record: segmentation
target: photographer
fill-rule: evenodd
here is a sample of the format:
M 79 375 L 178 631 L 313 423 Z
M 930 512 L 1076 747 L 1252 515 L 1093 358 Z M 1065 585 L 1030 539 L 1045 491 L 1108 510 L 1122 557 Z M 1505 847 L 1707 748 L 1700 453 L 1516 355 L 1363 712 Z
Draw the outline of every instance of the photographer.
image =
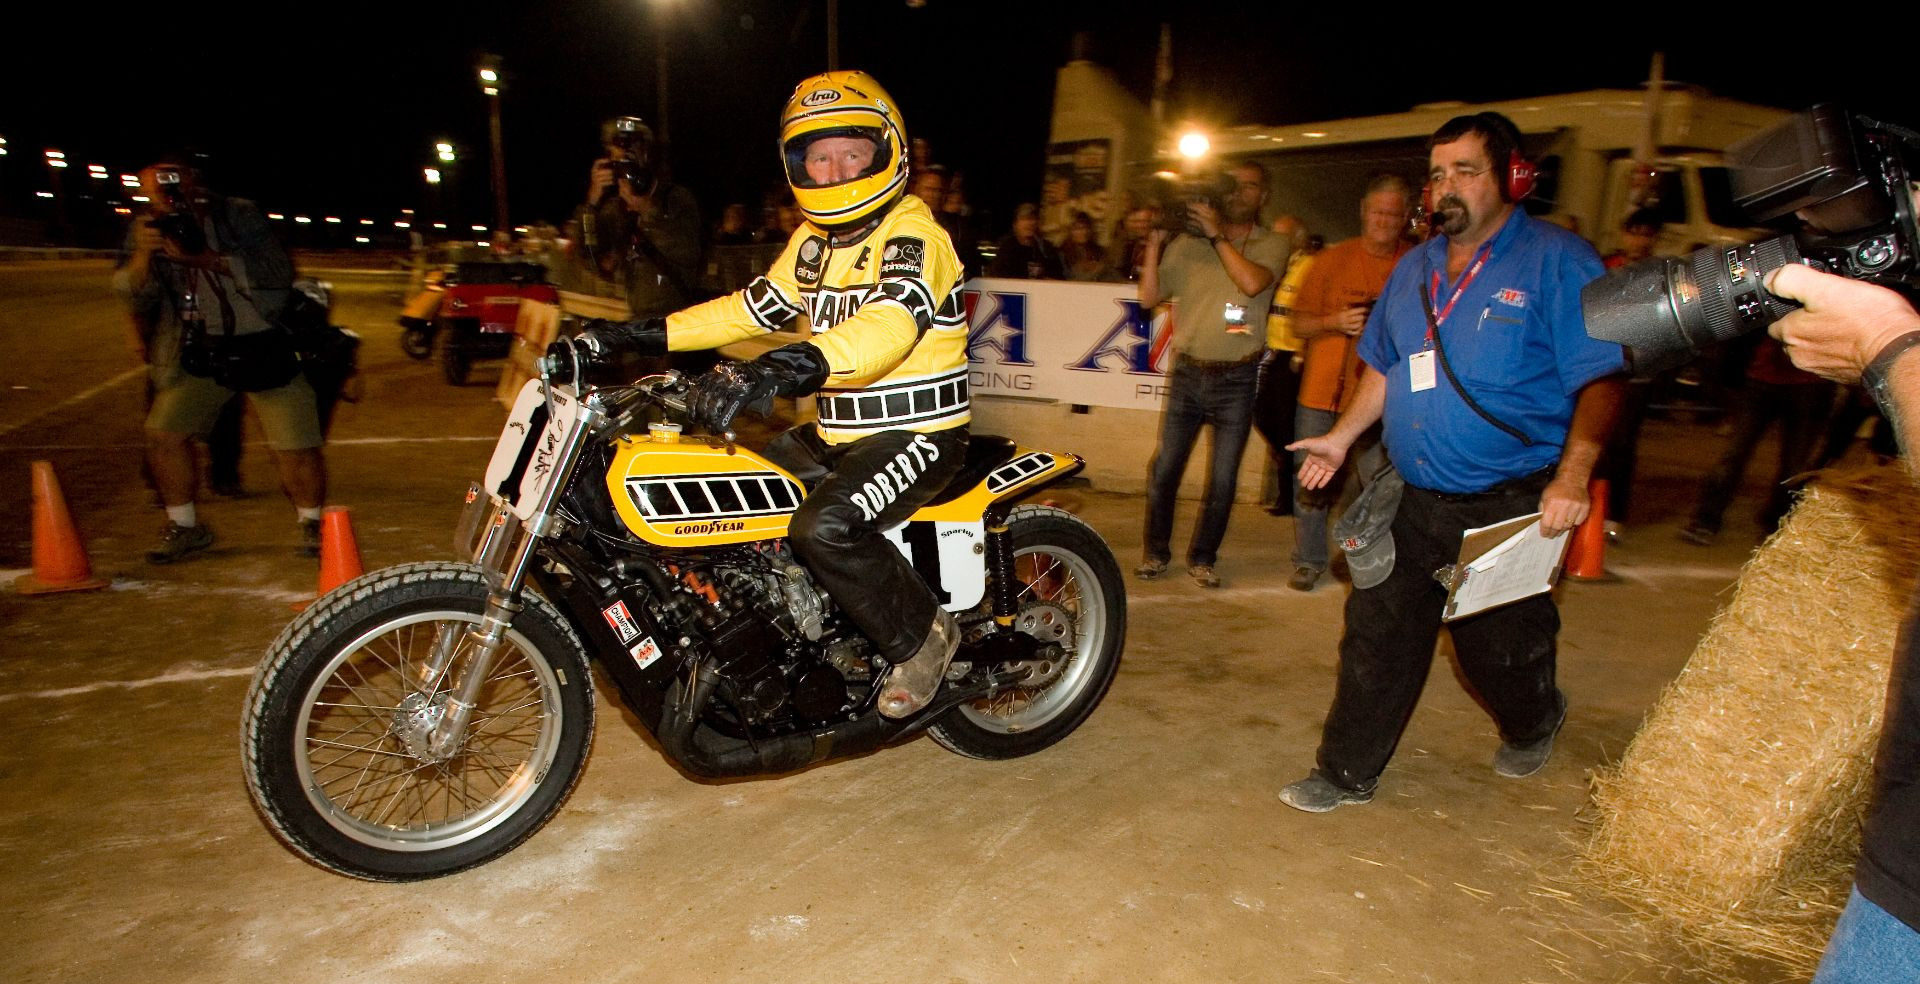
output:
M 1258 218 L 1268 192 L 1266 171 L 1254 162 L 1242 162 L 1229 168 L 1234 190 L 1219 203 L 1202 198 L 1187 203 L 1187 228 L 1171 238 L 1164 227 L 1150 233 L 1139 280 L 1139 303 L 1144 310 L 1173 299 L 1177 311 L 1159 447 L 1149 469 L 1144 555 L 1135 575 L 1148 580 L 1164 574 L 1170 561 L 1173 512 L 1180 481 L 1202 426 L 1215 427 L 1205 499 L 1187 554 L 1189 575 L 1203 588 L 1220 587 L 1214 567 L 1236 493 L 1239 463 L 1252 424 L 1259 364 L 1265 351 L 1265 324 L 1278 278 L 1288 265 L 1290 240 L 1259 227 Z
M 149 464 L 169 519 L 158 546 L 146 555 L 152 564 L 170 563 L 212 546 L 214 533 L 198 520 L 195 502 L 197 479 L 191 439 L 208 434 L 223 406 L 238 392 L 245 392 L 266 433 L 286 491 L 297 510 L 303 553 L 317 557 L 325 480 L 321 432 L 314 391 L 300 373 L 289 334 L 275 323 L 291 289 L 293 265 L 252 202 L 215 195 L 201 187 L 195 170 L 169 158 L 143 169 L 138 178 L 149 209 L 130 229 L 128 262 L 114 276 L 115 289 L 126 299 L 138 324 L 150 327 L 150 336 L 132 338 L 135 353 L 148 364 L 154 395 L 146 426 Z
M 655 146 L 651 129 L 636 117 L 620 117 L 603 124 L 601 136 L 605 155 L 593 163 L 587 196 L 579 215 L 584 253 L 599 278 L 623 286 L 634 317 L 663 316 L 698 299 L 697 281 L 701 257 L 701 228 L 697 203 L 691 191 L 670 181 Z
M 1880 746 L 1874 758 L 1875 781 L 1852 891 L 1815 978 L 1815 984 L 1841 984 L 1920 979 L 1920 836 L 1920 704 L 1920 597 L 1916 595 L 1899 637 Z M 1769 291 L 1805 305 L 1769 328 L 1798 368 L 1841 383 L 1864 382 L 1904 442 L 1920 420 L 1920 314 L 1892 290 L 1790 264 L 1775 272 L 1766 285 Z M 1920 468 L 1908 451 L 1907 469 L 1920 479 Z

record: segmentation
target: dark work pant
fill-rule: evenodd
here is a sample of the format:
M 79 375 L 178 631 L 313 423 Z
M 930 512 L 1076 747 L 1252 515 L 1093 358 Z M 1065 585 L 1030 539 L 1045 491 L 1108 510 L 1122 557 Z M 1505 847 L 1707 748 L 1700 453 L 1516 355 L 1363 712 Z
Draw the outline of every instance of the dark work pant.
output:
M 1261 364 L 1258 377 L 1253 425 L 1268 444 L 1276 496 L 1273 508 L 1277 514 L 1290 514 L 1295 506 L 1292 455 L 1284 449 L 1295 439 L 1294 415 L 1301 375 L 1293 367 L 1294 353 L 1269 349 Z
M 1162 419 L 1159 446 L 1149 468 L 1145 538 L 1145 555 L 1158 560 L 1170 560 L 1172 523 L 1180 481 L 1203 426 L 1213 425 L 1213 444 L 1202 508 L 1187 554 L 1189 565 L 1212 565 L 1216 560 L 1237 490 L 1238 468 L 1251 427 L 1259 363 L 1253 362 L 1218 368 L 1196 367 L 1177 356 L 1168 378 L 1168 393 Z
M 1762 526 L 1769 528 L 1788 512 L 1795 486 L 1788 484 L 1794 476 L 1811 467 L 1817 439 L 1823 434 L 1833 399 L 1833 387 L 1826 383 L 1798 384 L 1771 384 L 1750 380 L 1733 421 L 1733 432 L 1722 456 L 1703 484 L 1701 497 L 1691 522 L 1716 533 L 1721 527 L 1723 515 L 1734 496 L 1755 449 L 1769 427 L 1776 421 L 1780 424 L 1779 459 L 1767 501 L 1761 515 Z
M 1387 579 L 1371 589 L 1354 589 L 1347 599 L 1335 697 L 1324 724 L 1316 762 L 1323 776 L 1350 790 L 1370 788 L 1389 760 L 1422 692 L 1433 658 L 1447 591 L 1433 577 L 1435 570 L 1457 560 L 1463 532 L 1536 511 L 1548 475 L 1538 475 L 1474 497 L 1450 497 L 1408 485 L 1392 525 L 1396 563 Z M 1464 677 L 1498 724 L 1502 740 L 1522 743 L 1544 737 L 1553 727 L 1561 704 L 1555 682 L 1556 639 L 1560 620 L 1551 594 L 1542 594 L 1453 622 L 1448 626 Z
M 789 524 L 789 542 L 814 577 L 888 662 L 899 663 L 913 656 L 927 636 L 939 605 L 932 592 L 883 532 L 905 522 L 910 515 L 944 489 L 964 464 L 970 429 L 962 427 L 926 434 L 904 431 L 886 431 L 849 444 L 827 445 L 811 424 L 786 431 L 769 446 L 765 456 L 805 483 L 810 491 Z

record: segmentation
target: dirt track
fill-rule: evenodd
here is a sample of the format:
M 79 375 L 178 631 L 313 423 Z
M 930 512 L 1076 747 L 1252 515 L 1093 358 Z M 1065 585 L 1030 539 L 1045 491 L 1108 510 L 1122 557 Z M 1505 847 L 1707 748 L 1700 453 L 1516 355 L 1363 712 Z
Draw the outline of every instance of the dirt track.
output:
M 262 447 L 250 448 L 245 474 L 255 497 L 202 506 L 222 541 L 208 557 L 158 569 L 139 559 L 161 522 L 137 476 L 140 393 L 100 263 L 0 267 L 0 329 L 11 344 L 0 395 L 0 569 L 28 566 L 28 461 L 52 459 L 111 592 L 28 599 L 0 592 L 0 905 L 7 929 L 0 977 L 11 981 L 394 980 L 407 973 L 471 980 L 819 981 L 1679 982 L 1697 979 L 1682 955 L 1617 923 L 1614 907 L 1563 881 L 1590 768 L 1620 751 L 1663 684 L 1678 670 L 1752 542 L 1742 500 L 1721 546 L 1700 551 L 1672 538 L 1713 440 L 1704 430 L 1652 424 L 1645 447 L 1643 501 L 1654 516 L 1609 558 L 1620 582 L 1563 589 L 1562 679 L 1573 709 L 1553 763 L 1530 781 L 1492 775 L 1493 726 L 1441 664 L 1374 804 L 1313 818 L 1283 807 L 1274 793 L 1308 768 L 1331 689 L 1343 586 L 1301 595 L 1284 587 L 1291 521 L 1239 509 L 1219 567 L 1227 589 L 1206 593 L 1181 576 L 1129 584 L 1131 633 L 1122 673 L 1103 709 L 1073 738 L 1036 757 L 998 764 L 960 759 L 926 741 L 776 780 L 696 784 L 670 768 L 603 688 L 596 749 L 581 786 L 553 824 L 508 858 L 450 879 L 404 886 L 360 884 L 307 866 L 276 844 L 252 813 L 239 775 L 238 712 L 252 664 L 315 581 Z M 397 280 L 340 277 L 339 317 L 367 336 L 368 399 L 343 411 L 330 452 L 335 502 L 351 506 L 368 567 L 445 557 L 459 493 L 482 466 L 500 416 L 485 369 L 464 390 L 445 387 L 432 364 L 406 361 L 396 346 Z M 1059 497 L 1097 526 L 1129 567 L 1139 551 L 1139 499 L 1078 489 Z

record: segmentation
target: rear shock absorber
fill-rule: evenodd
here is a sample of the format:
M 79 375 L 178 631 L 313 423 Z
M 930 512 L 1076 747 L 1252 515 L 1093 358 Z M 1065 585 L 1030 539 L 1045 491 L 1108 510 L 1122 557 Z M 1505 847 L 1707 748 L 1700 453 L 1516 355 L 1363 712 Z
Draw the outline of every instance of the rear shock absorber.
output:
M 1018 590 L 1014 568 L 1014 552 L 1010 539 L 1006 508 L 994 505 L 985 514 L 987 566 L 991 584 L 991 602 L 996 631 L 1011 630 L 1017 612 Z

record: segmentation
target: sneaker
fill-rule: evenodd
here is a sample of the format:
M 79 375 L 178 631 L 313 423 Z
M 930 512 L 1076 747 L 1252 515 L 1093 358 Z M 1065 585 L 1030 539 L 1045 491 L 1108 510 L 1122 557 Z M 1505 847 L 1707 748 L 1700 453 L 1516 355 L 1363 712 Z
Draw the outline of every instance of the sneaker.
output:
M 893 666 L 885 679 L 878 706 L 882 716 L 896 719 L 906 717 L 926 707 L 938 690 L 951 660 L 960 643 L 960 629 L 950 613 L 940 609 L 936 615 L 929 634 L 918 650 L 906 661 Z
M 320 529 L 321 525 L 319 519 L 300 519 L 299 524 L 301 532 L 302 544 L 298 551 L 303 556 L 317 558 L 320 554 L 321 548 Z
M 1288 806 L 1308 813 L 1327 813 L 1342 805 L 1367 803 L 1373 798 L 1374 790 L 1373 786 L 1360 790 L 1349 789 L 1337 785 L 1325 777 L 1316 769 L 1303 779 L 1286 786 L 1279 794 L 1279 799 Z
M 208 548 L 214 543 L 214 536 L 208 526 L 202 523 L 191 526 L 182 526 L 169 520 L 163 530 L 159 546 L 146 554 L 149 563 L 160 565 L 168 564 Z
M 1189 566 L 1188 573 L 1201 588 L 1216 589 L 1221 586 L 1221 580 L 1214 571 L 1212 565 L 1206 564 L 1194 564 Z
M 1309 592 L 1313 590 L 1320 576 L 1321 572 L 1309 567 L 1303 566 L 1297 568 L 1288 581 L 1288 586 L 1294 590 L 1305 592 Z
M 1137 578 L 1144 580 L 1153 580 L 1165 573 L 1169 565 L 1168 559 L 1146 559 L 1133 571 Z
M 1684 542 L 1698 546 L 1710 546 L 1717 537 L 1717 531 L 1709 528 L 1699 523 L 1691 523 L 1678 532 L 1678 537 Z
M 1497 775 L 1509 778 L 1524 778 L 1534 774 L 1544 767 L 1550 757 L 1555 739 L 1566 718 L 1566 700 L 1561 696 L 1558 715 L 1551 729 L 1546 736 L 1524 744 L 1504 743 L 1494 756 L 1493 768 Z

